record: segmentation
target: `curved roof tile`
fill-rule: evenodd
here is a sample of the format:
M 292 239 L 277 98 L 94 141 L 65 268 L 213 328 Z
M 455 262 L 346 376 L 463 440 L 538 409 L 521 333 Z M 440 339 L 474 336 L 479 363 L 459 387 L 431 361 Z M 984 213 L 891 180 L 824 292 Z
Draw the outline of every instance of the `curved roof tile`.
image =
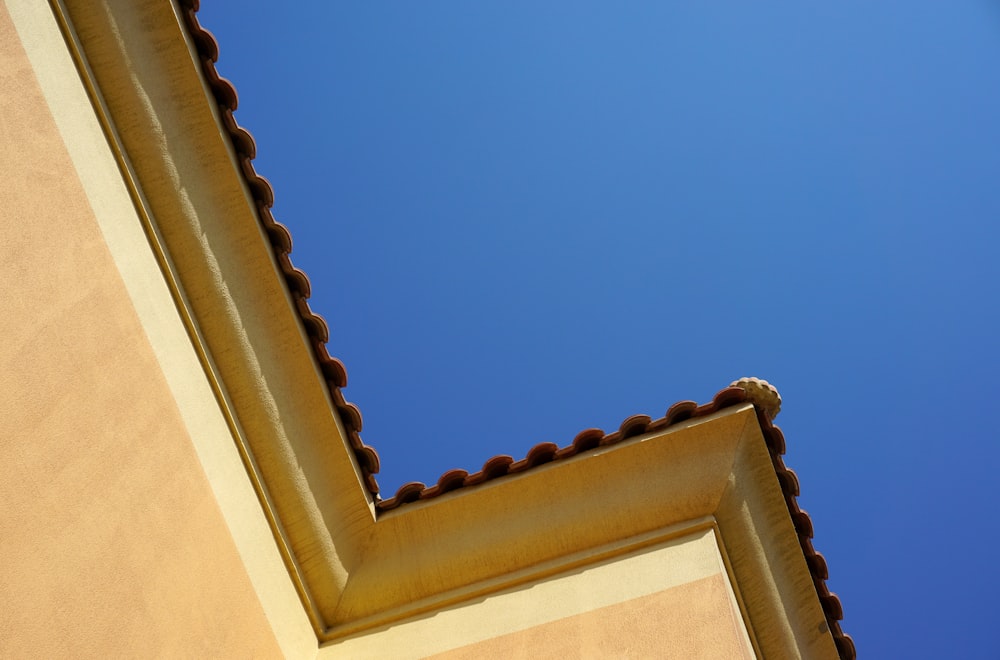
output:
M 233 114 L 238 105 L 238 96 L 232 83 L 219 74 L 215 65 L 219 55 L 218 45 L 213 35 L 199 24 L 196 13 L 199 5 L 198 0 L 181 0 L 181 8 L 184 21 L 197 50 L 205 79 L 217 102 L 223 126 L 229 135 L 247 186 L 256 203 L 261 224 L 271 242 L 278 265 L 281 270 L 328 386 L 334 406 L 338 411 L 367 488 L 374 498 L 378 496 L 378 485 L 373 475 L 379 471 L 379 460 L 377 452 L 361 440 L 362 417 L 356 406 L 345 401 L 341 389 L 347 385 L 347 373 L 342 363 L 328 354 L 326 346 L 329 336 L 328 326 L 321 316 L 312 311 L 307 301 L 311 292 L 311 284 L 303 271 L 294 267 L 291 260 L 292 240 L 288 229 L 275 220 L 270 210 L 274 202 L 273 188 L 267 180 L 255 171 L 252 162 L 256 155 L 256 146 L 251 134 L 237 123 Z

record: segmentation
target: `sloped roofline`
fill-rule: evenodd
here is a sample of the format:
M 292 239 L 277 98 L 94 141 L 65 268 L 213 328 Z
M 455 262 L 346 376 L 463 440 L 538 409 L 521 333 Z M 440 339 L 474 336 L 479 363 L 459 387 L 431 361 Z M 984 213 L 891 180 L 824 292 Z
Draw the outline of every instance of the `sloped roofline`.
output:
M 231 418 L 232 429 L 291 575 L 321 641 L 339 634 L 330 627 L 383 606 L 371 600 L 379 590 L 362 586 L 381 584 L 378 569 L 362 557 L 360 548 L 379 543 L 377 528 L 399 524 L 427 506 L 437 510 L 457 502 L 482 502 L 479 494 L 492 487 L 516 494 L 517 485 L 580 470 L 605 449 L 621 456 L 641 455 L 646 439 L 682 435 L 703 424 L 722 424 L 754 412 L 755 429 L 744 442 L 761 436 L 799 547 L 840 657 L 854 658 L 854 643 L 840 628 L 841 603 L 827 588 L 827 562 L 812 548 L 812 520 L 798 505 L 799 481 L 783 464 L 784 437 L 767 412 L 767 406 L 744 387 L 725 387 L 708 404 L 677 403 L 661 419 L 631 416 L 612 434 L 589 428 L 563 448 L 549 442 L 536 445 L 520 462 L 505 456 L 491 458 L 478 473 L 449 470 L 434 485 L 406 484 L 390 499 L 380 500 L 375 476 L 379 467 L 378 454 L 361 440 L 362 419 L 359 410 L 342 396 L 348 379 L 343 364 L 329 355 L 327 323 L 307 305 L 311 287 L 307 276 L 291 263 L 291 234 L 272 216 L 273 190 L 252 165 L 257 150 L 251 135 L 234 120 L 237 98 L 234 87 L 217 73 L 217 41 L 197 21 L 198 0 L 179 0 L 174 9 L 195 63 L 200 65 L 200 82 L 215 103 L 214 120 L 200 112 L 189 121 L 199 132 L 185 133 L 179 124 L 188 120 L 183 109 L 167 108 L 165 114 L 179 113 L 177 134 L 190 141 L 206 140 L 205 149 L 218 149 L 207 127 L 214 121 L 221 129 L 240 181 L 237 188 L 220 172 L 228 203 L 240 205 L 240 194 L 248 195 L 250 214 L 231 205 L 235 214 L 229 225 L 217 219 L 208 240 L 257 240 L 247 226 L 234 221 L 251 216 L 270 251 L 265 259 L 255 246 L 245 262 L 260 274 L 275 272 L 282 279 L 283 295 L 297 318 L 297 331 L 311 352 L 311 362 L 295 355 L 294 366 L 256 365 L 250 342 L 247 356 L 230 357 L 227 339 L 251 319 L 221 318 L 199 310 L 200 298 L 211 291 L 210 273 L 199 271 L 187 279 L 203 288 L 176 283 L 178 304 L 192 317 L 190 331 L 211 380 L 218 383 L 219 403 Z M 124 135 L 122 152 L 148 156 L 156 150 L 142 143 L 143 128 L 128 92 L 117 89 L 125 83 L 140 84 L 143 77 L 115 60 L 130 48 L 149 48 L 114 42 L 103 27 L 108 19 L 78 2 L 82 40 L 91 44 L 95 75 L 82 54 L 81 76 L 93 76 L 110 97 L 109 140 L 117 140 L 119 127 Z M 291 400 L 298 394 L 282 390 L 279 376 L 305 377 L 310 401 L 327 400 L 329 413 L 312 404 L 298 434 L 284 435 L 283 419 L 254 412 L 242 416 L 261 381 L 276 388 L 274 395 Z M 196 256 L 188 256 L 192 227 L 177 228 L 165 220 L 158 230 L 154 221 L 150 241 L 166 243 L 162 266 L 169 277 L 198 268 Z M 175 163 L 137 166 L 135 186 L 169 202 L 177 186 L 160 172 Z M 248 341 L 297 341 L 282 310 L 275 310 L 273 317 L 261 320 Z M 194 81 L 175 57 L 165 68 L 149 74 L 151 80 L 173 80 L 193 95 Z M 353 473 L 366 492 L 367 505 L 347 490 Z M 218 251 L 207 255 L 239 273 L 240 262 Z M 339 441 L 329 444 L 331 433 L 340 436 L 351 455 L 350 465 L 338 457 Z M 137 20 L 140 12 L 163 12 L 162 4 L 148 3 L 126 20 Z M 265 299 L 235 289 L 255 306 Z M 324 392 L 320 398 L 312 382 L 313 374 L 322 381 Z M 176 49 L 175 38 L 165 32 L 159 36 Z M 167 204 L 160 209 L 164 218 L 177 211 Z M 269 424 L 276 430 L 277 445 L 265 430 Z M 263 373 L 245 375 L 247 365 Z M 266 300 L 278 300 L 274 288 Z M 359 594 L 352 603 L 344 594 Z M 385 613 L 370 619 L 385 622 Z M 157 154 L 168 161 L 174 154 Z
M 455 468 L 443 473 L 435 484 L 428 486 L 420 482 L 410 482 L 400 487 L 391 498 L 381 499 L 375 475 L 379 469 L 379 457 L 374 448 L 361 440 L 362 418 L 357 406 L 346 401 L 341 390 L 347 385 L 347 370 L 340 360 L 331 356 L 327 348 L 329 337 L 327 323 L 307 304 L 312 287 L 307 275 L 291 263 L 292 240 L 289 230 L 275 220 L 271 212 L 274 196 L 272 186 L 253 168 L 256 146 L 250 133 L 236 122 L 234 113 L 238 105 L 238 96 L 232 83 L 220 75 L 216 66 L 219 55 L 218 41 L 196 18 L 200 0 L 181 0 L 187 27 L 198 49 L 204 75 L 219 105 L 221 117 L 238 155 L 243 173 L 258 205 L 260 221 L 270 237 L 277 258 L 321 368 L 369 489 L 376 498 L 376 507 L 381 511 L 390 511 L 411 502 L 430 500 L 459 488 L 475 486 L 504 476 L 517 474 L 553 461 L 563 460 L 595 448 L 610 446 L 637 436 L 658 432 L 681 422 L 710 415 L 728 407 L 754 401 L 745 389 L 731 386 L 722 390 L 708 403 L 699 405 L 692 401 L 681 401 L 671 406 L 663 417 L 655 420 L 646 415 L 634 415 L 624 420 L 616 431 L 609 433 L 595 427 L 579 432 L 570 443 L 562 447 L 550 442 L 539 443 L 530 449 L 525 457 L 515 461 L 511 456 L 498 455 L 488 459 L 477 473 Z M 758 402 L 757 414 L 804 556 L 814 579 L 816 590 L 841 657 L 846 659 L 857 657 L 853 640 L 842 631 L 843 608 L 839 599 L 826 585 L 829 575 L 826 559 L 812 546 L 813 524 L 807 512 L 796 503 L 800 492 L 798 477 L 784 463 L 785 441 L 781 430 L 762 411 Z

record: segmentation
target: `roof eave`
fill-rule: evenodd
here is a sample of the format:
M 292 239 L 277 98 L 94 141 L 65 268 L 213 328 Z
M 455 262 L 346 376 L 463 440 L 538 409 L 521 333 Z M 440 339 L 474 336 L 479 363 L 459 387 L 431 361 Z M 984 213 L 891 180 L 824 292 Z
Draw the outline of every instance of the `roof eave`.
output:
M 252 170 L 253 141 L 234 121 L 235 91 L 214 72 L 214 40 L 197 25 L 192 1 L 177 6 L 154 0 L 101 3 L 61 1 L 76 38 L 82 76 L 88 80 L 107 131 L 174 296 L 231 429 L 305 607 L 321 641 L 371 628 L 508 579 L 527 579 L 530 563 L 554 565 L 635 543 L 690 523 L 716 525 L 745 605 L 745 614 L 766 656 L 783 657 L 790 648 L 837 648 L 850 658 L 854 647 L 839 631 L 839 602 L 825 590 L 825 568 L 812 550 L 787 472 L 774 445 L 774 427 L 734 394 L 700 416 L 619 439 L 614 446 L 584 449 L 561 460 L 453 492 L 433 491 L 434 499 L 377 514 L 373 492 L 377 457 L 360 443 L 360 414 L 343 400 L 344 370 L 326 354 L 325 324 L 308 309 L 308 280 L 290 264 L 288 233 L 270 217 L 270 187 Z M 448 555 L 449 542 L 481 536 L 492 541 L 480 544 L 481 568 L 459 575 Z M 623 519 L 611 532 L 596 532 L 579 517 L 613 514 Z M 551 537 L 553 516 L 561 521 L 559 533 L 574 551 L 557 556 L 543 537 Z M 772 583 L 759 581 L 764 570 L 779 577 Z

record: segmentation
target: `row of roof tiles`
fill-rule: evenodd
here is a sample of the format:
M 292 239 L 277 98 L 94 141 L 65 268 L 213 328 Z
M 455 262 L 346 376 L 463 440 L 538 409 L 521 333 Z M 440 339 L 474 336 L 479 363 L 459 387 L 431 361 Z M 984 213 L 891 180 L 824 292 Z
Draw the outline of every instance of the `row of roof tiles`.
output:
M 269 239 L 278 263 L 328 386 L 333 404 L 338 412 L 362 473 L 365 485 L 374 498 L 378 499 L 379 487 L 374 476 L 379 470 L 379 458 L 376 451 L 362 441 L 360 434 L 363 424 L 360 410 L 353 404 L 346 401 L 341 390 L 347 383 L 347 372 L 341 361 L 329 355 L 326 346 L 329 336 L 328 326 L 322 317 L 311 310 L 308 302 L 311 292 L 311 285 L 308 277 L 291 263 L 292 238 L 287 228 L 275 220 L 271 212 L 274 200 L 273 190 L 269 182 L 255 170 L 252 162 L 256 155 L 256 145 L 250 133 L 237 124 L 234 113 L 238 105 L 238 96 L 233 85 L 219 74 L 215 66 L 219 53 L 217 42 L 212 34 L 201 26 L 197 18 L 198 0 L 182 0 L 181 5 L 182 15 L 189 33 L 195 45 L 206 81 L 216 100 L 223 125 L 231 139 L 239 166 L 256 205 L 261 224 Z
M 756 396 L 753 390 L 761 384 L 770 387 L 766 382 L 755 379 L 743 379 L 718 392 L 710 402 L 700 405 L 692 401 L 682 401 L 671 406 L 663 417 L 654 420 L 645 414 L 627 417 L 615 432 L 605 433 L 602 429 L 591 428 L 578 433 L 570 443 L 562 447 L 550 442 L 543 442 L 532 447 L 524 458 L 515 461 L 511 456 L 500 455 L 490 458 L 478 472 L 472 473 L 459 469 L 446 471 L 433 486 L 413 482 L 403 485 L 394 496 L 379 503 L 379 508 L 385 512 L 411 502 L 427 500 L 458 489 L 477 485 L 495 479 L 524 472 L 540 465 L 569 458 L 592 449 L 614 445 L 634 437 L 663 430 L 689 420 L 707 416 L 727 408 L 750 402 L 754 404 L 758 420 L 802 550 L 808 566 L 829 627 L 841 657 L 846 660 L 857 657 L 852 638 L 843 632 L 840 622 L 843 618 L 842 604 L 837 596 L 830 591 L 826 583 L 829 577 L 827 564 L 824 558 L 812 545 L 813 525 L 807 512 L 798 505 L 799 481 L 795 473 L 784 465 L 785 441 L 781 429 L 771 422 L 776 411 L 771 403 Z
M 720 391 L 711 402 L 699 405 L 691 401 L 683 401 L 672 405 L 664 416 L 655 420 L 645 415 L 632 416 L 623 421 L 617 430 L 609 433 L 593 428 L 582 431 L 564 448 L 550 442 L 537 443 L 520 461 L 502 454 L 487 461 L 479 471 L 472 473 L 459 469 L 446 471 L 431 487 L 419 482 L 406 483 L 390 498 L 381 500 L 375 475 L 379 470 L 379 458 L 376 451 L 362 441 L 360 434 L 363 425 L 360 410 L 344 398 L 342 390 L 347 384 L 347 372 L 341 361 L 329 355 L 326 345 L 329 338 L 327 323 L 307 303 L 312 289 L 308 277 L 291 263 L 292 239 L 287 228 L 275 220 L 271 212 L 274 199 L 272 186 L 252 167 L 256 149 L 253 137 L 234 120 L 239 98 L 233 85 L 219 74 L 215 65 L 219 54 L 217 42 L 211 33 L 201 26 L 197 18 L 199 0 L 180 0 L 183 17 L 200 59 L 204 76 L 216 100 L 224 127 L 229 135 L 243 175 L 256 203 L 261 224 L 268 237 L 307 334 L 366 484 L 380 511 L 388 511 L 411 502 L 432 499 L 445 493 L 522 472 L 553 461 L 563 460 L 595 448 L 613 445 L 633 437 L 658 431 L 687 420 L 709 415 L 725 408 L 753 401 L 778 479 L 829 626 L 841 657 L 847 660 L 857 657 L 853 640 L 841 630 L 843 611 L 840 599 L 827 588 L 828 568 L 824 558 L 812 546 L 813 528 L 809 515 L 798 506 L 799 483 L 795 473 L 783 464 L 785 442 L 781 430 L 770 421 L 776 411 L 770 410 L 770 404 L 752 394 L 753 386 L 731 386 Z

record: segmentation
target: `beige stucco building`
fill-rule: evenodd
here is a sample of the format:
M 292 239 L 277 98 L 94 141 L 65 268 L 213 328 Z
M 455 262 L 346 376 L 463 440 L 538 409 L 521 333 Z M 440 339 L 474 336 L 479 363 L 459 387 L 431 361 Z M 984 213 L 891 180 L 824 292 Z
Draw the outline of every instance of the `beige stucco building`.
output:
M 2 213 L 6 243 L 0 291 L 5 310 L 0 358 L 0 502 L 0 657 L 286 657 L 290 658 L 489 657 L 853 658 L 854 646 L 840 628 L 840 602 L 826 588 L 826 564 L 811 546 L 811 523 L 796 503 L 798 480 L 783 464 L 784 438 L 772 421 L 780 399 L 766 383 L 749 379 L 723 390 L 708 404 L 678 403 L 658 420 L 636 415 L 612 433 L 586 430 L 565 445 L 539 444 L 522 460 L 495 456 L 479 472 L 449 471 L 432 487 L 412 483 L 384 500 L 377 492 L 378 456 L 360 440 L 361 416 L 342 396 L 346 372 L 326 351 L 326 324 L 308 309 L 309 281 L 291 265 L 289 233 L 270 216 L 271 190 L 253 169 L 254 141 L 234 122 L 235 92 L 215 71 L 216 43 L 198 24 L 192 0 L 6 0 L 0 7 L 0 165 L 7 194 Z

